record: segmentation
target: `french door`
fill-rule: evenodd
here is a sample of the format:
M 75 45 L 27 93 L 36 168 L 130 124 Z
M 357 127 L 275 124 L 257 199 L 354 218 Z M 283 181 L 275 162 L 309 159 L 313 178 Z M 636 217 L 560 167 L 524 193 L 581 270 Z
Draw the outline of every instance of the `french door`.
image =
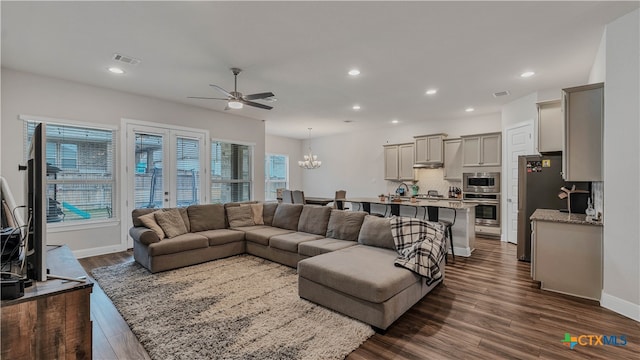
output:
M 124 172 L 127 186 L 125 190 L 127 198 L 125 202 L 127 223 L 126 231 L 131 225 L 131 210 L 138 208 L 148 208 L 185 207 L 190 205 L 208 202 L 207 164 L 208 160 L 207 144 L 208 134 L 203 130 L 168 127 L 164 125 L 125 121 L 126 161 Z

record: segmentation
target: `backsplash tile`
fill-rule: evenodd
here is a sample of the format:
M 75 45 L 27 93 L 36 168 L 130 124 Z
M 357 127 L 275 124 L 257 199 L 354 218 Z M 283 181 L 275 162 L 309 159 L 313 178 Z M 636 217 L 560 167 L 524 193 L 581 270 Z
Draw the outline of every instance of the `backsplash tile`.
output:
M 592 182 L 592 194 L 593 206 L 597 213 L 598 212 L 603 213 L 603 207 L 604 187 L 603 182 Z
M 449 187 L 452 186 L 458 187 L 462 190 L 462 181 L 450 181 L 442 179 L 444 175 L 443 168 L 437 168 L 435 169 L 417 169 L 416 172 L 417 183 L 420 187 L 418 191 L 419 194 L 426 194 L 428 190 L 437 190 L 440 195 L 448 196 Z M 387 191 L 389 193 L 394 193 L 399 183 L 395 182 L 388 182 Z M 406 183 L 411 187 L 411 182 Z

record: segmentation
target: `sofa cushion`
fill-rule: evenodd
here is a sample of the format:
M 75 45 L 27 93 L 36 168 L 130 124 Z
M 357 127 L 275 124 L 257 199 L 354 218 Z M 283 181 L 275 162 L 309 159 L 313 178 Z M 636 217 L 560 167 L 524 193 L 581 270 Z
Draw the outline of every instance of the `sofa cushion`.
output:
M 148 251 L 150 256 L 155 256 L 178 253 L 190 250 L 199 249 L 208 247 L 208 239 L 201 235 L 193 233 L 188 233 L 168 239 L 164 239 L 159 242 L 148 245 Z
M 250 206 L 237 206 L 235 207 L 230 207 L 226 208 L 228 221 L 231 228 L 234 228 L 246 226 L 251 226 L 255 225 L 253 219 L 253 215 L 252 210 Z
M 365 217 L 368 213 L 360 211 L 347 211 L 334 209 L 331 213 L 327 228 L 326 237 L 343 240 L 356 241 L 358 240 L 358 236 Z
M 263 220 L 265 225 L 267 225 L 271 226 L 275 212 L 279 204 L 276 202 L 272 202 L 268 203 L 264 203 L 263 206 Z
M 249 207 L 250 205 L 252 211 L 253 221 L 255 225 L 264 225 L 263 211 L 264 207 L 262 203 L 257 203 L 259 204 L 250 204 Z
M 309 256 L 309 257 L 314 256 L 346 248 L 352 246 L 356 246 L 358 242 L 346 240 L 342 240 L 327 238 L 303 242 L 298 245 L 298 252 L 300 255 Z
M 139 219 L 139 217 L 153 212 L 158 211 L 158 209 L 150 208 L 141 208 L 137 209 L 132 210 L 132 222 L 135 227 L 145 226 Z
M 155 233 L 156 233 L 159 239 L 165 239 L 165 234 L 161 226 L 157 222 L 155 218 L 155 214 L 160 212 L 163 210 L 157 210 L 155 211 L 146 213 L 146 214 L 137 217 L 138 222 L 143 226 L 150 229 Z
M 173 238 L 180 235 L 185 234 L 188 232 L 181 215 L 179 210 L 176 208 L 163 211 L 154 212 L 155 219 L 160 226 L 164 232 L 167 238 Z
M 273 236 L 286 234 L 294 232 L 290 230 L 273 227 L 264 226 L 264 227 L 257 229 L 245 230 L 245 228 L 237 229 L 240 230 L 245 231 L 245 239 L 252 242 L 267 246 L 269 245 L 269 239 Z
M 218 229 L 216 230 L 210 230 L 199 232 L 196 234 L 206 237 L 208 240 L 209 246 L 223 245 L 224 244 L 241 241 L 244 241 L 245 237 L 245 233 L 242 231 L 227 229 Z
M 196 232 L 208 230 L 223 229 L 226 227 L 224 206 L 221 204 L 206 204 L 202 205 L 192 205 L 187 208 L 188 215 L 191 228 L 190 232 Z
M 298 264 L 298 276 L 363 300 L 375 303 L 382 303 L 422 279 L 419 275 L 404 268 L 394 266 L 394 261 L 397 256 L 396 252 L 388 249 L 359 245 L 328 253 L 302 260 Z
M 330 207 L 313 205 L 304 205 L 303 209 L 300 216 L 297 231 L 320 235 L 324 237 L 326 233 L 330 215 L 332 210 Z
M 304 206 L 301 204 L 279 204 L 275 212 L 274 217 L 272 222 L 272 226 L 284 229 L 290 230 L 297 231 L 299 219 Z
M 179 208 L 180 214 L 187 229 L 187 232 L 191 232 L 191 228 L 189 219 L 188 212 L 186 207 L 181 207 Z
M 391 231 L 390 218 L 382 218 L 370 215 L 366 215 L 363 222 L 358 238 L 358 242 L 361 244 L 366 245 L 391 249 L 395 251 L 395 245 Z
M 301 232 L 296 232 L 292 233 L 272 236 L 269 240 L 269 246 L 274 248 L 291 252 L 298 253 L 298 248 L 299 244 L 303 243 L 308 241 L 315 240 L 322 238 L 322 236 L 318 235 Z

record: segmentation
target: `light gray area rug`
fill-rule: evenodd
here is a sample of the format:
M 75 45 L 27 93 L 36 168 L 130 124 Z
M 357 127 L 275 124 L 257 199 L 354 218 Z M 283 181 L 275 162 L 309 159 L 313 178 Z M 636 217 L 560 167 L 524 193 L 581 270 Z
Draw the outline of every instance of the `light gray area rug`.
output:
M 241 255 L 153 275 L 135 262 L 99 268 L 91 273 L 114 304 L 151 357 L 158 360 L 176 359 L 342 359 L 375 333 L 370 326 L 299 298 L 297 288 L 297 275 L 295 269 L 248 255 Z

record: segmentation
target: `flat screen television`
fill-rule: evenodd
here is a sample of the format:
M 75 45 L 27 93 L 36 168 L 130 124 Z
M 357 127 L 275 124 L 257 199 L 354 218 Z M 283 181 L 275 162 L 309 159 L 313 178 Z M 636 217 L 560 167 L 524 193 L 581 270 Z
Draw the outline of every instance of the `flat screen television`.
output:
M 27 167 L 27 173 L 25 181 L 25 198 L 26 210 L 25 218 L 27 222 L 25 252 L 23 253 L 26 269 L 23 267 L 23 275 L 30 279 L 37 281 L 47 281 L 47 270 L 46 259 L 47 255 L 46 236 L 47 216 L 48 198 L 47 194 L 46 173 L 47 169 L 46 158 L 46 125 L 41 123 L 36 126 L 31 140 L 28 154 Z

